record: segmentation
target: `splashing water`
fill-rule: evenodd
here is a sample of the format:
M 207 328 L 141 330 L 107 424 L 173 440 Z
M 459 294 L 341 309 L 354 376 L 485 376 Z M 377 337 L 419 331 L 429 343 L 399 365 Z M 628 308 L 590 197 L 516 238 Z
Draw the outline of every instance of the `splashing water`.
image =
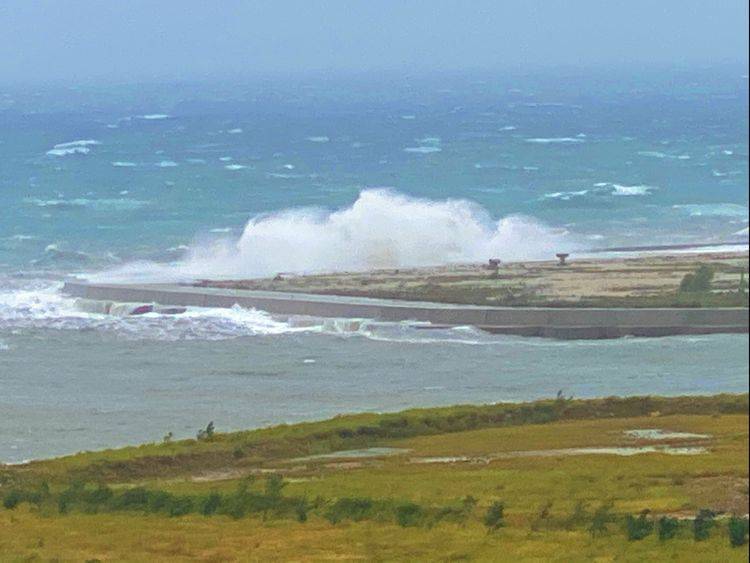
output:
M 466 200 L 430 200 L 411 197 L 386 189 L 362 190 L 352 206 L 332 212 L 312 208 L 294 209 L 254 217 L 247 224 L 239 240 L 222 239 L 192 246 L 184 260 L 168 266 L 138 262 L 97 276 L 96 280 L 171 280 L 201 277 L 259 277 L 281 272 L 326 272 L 382 268 L 431 266 L 450 263 L 480 261 L 493 257 L 509 260 L 540 259 L 559 251 L 575 249 L 578 245 L 566 231 L 551 228 L 533 218 L 515 215 L 493 220 L 481 206 Z

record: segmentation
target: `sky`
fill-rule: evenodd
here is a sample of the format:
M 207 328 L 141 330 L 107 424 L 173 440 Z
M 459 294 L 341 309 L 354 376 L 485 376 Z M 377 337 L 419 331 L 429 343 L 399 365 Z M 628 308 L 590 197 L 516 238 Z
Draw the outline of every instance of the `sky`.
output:
M 478 69 L 532 69 L 561 66 L 572 67 L 650 65 L 699 66 L 733 63 L 748 65 L 748 0 L 451 0 L 159 0 L 1 0 L 0 5 L 0 83 L 17 82 L 194 79 L 276 73 L 407 71 L 426 72 Z

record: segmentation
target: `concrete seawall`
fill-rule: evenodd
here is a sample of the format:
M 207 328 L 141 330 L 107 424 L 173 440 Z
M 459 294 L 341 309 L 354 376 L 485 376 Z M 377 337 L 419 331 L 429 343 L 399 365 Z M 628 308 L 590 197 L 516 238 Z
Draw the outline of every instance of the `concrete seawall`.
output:
M 279 315 L 303 315 L 319 317 L 368 318 L 386 321 L 410 321 L 428 322 L 438 326 L 472 325 L 494 333 L 569 339 L 615 338 L 628 335 L 639 336 L 660 336 L 686 334 L 748 333 L 748 310 L 743 308 L 690 309 L 686 308 L 527 308 L 491 307 L 308 294 L 204 288 L 171 284 L 93 284 L 70 282 L 65 284 L 63 291 L 69 295 L 88 299 L 127 302 L 155 303 L 175 306 L 230 307 L 236 304 L 248 308 L 255 308 Z

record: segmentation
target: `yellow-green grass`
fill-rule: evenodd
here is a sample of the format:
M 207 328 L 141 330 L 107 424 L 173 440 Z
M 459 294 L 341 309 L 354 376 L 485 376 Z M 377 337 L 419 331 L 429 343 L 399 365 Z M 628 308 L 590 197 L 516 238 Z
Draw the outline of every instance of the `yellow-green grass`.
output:
M 93 515 L 78 507 L 62 515 L 53 501 L 37 504 L 23 502 L 11 510 L 0 508 L 0 560 L 204 560 L 208 561 L 279 560 L 478 560 L 518 561 L 649 560 L 702 561 L 747 560 L 747 547 L 734 548 L 729 545 L 726 521 L 719 519 L 708 541 L 694 541 L 688 521 L 673 540 L 661 541 L 653 533 L 641 541 L 629 541 L 624 530 L 624 516 L 650 509 L 655 520 L 664 515 L 688 518 L 704 507 L 726 515 L 748 513 L 748 431 L 747 394 L 699 398 L 640 398 L 585 401 L 549 401 L 531 404 L 416 410 L 387 415 L 370 414 L 340 417 L 327 421 L 216 436 L 208 441 L 192 441 L 83 454 L 1 470 L 0 497 L 14 487 L 36 487 L 42 481 L 49 483 L 53 500 L 75 478 L 91 479 L 89 487 L 105 481 L 115 492 L 138 486 L 179 495 L 233 494 L 248 474 L 258 476 L 249 488 L 261 495 L 269 471 L 285 476 L 284 498 L 306 498 L 313 504 L 305 523 L 271 512 L 233 518 L 223 514 L 170 517 L 166 514 L 104 509 Z M 413 502 L 427 510 L 463 506 L 469 495 L 477 500 L 460 520 L 430 520 L 403 528 L 383 512 L 356 522 L 346 519 L 334 524 L 327 520 L 326 510 L 340 498 L 365 498 L 394 505 Z M 650 441 L 628 437 L 624 431 L 647 428 L 711 435 L 708 439 L 671 440 L 673 446 L 689 444 L 706 447 L 706 453 L 688 456 L 648 453 L 627 457 L 612 455 L 562 455 L 515 457 L 513 453 L 573 448 L 649 445 Z M 294 460 L 302 455 L 373 446 L 401 448 L 399 455 L 375 458 Z M 588 531 L 594 510 L 610 502 L 615 519 L 599 537 Z M 489 533 L 482 520 L 489 506 L 498 500 L 505 504 L 505 526 Z M 422 457 L 465 456 L 475 461 L 427 464 L 414 462 Z M 577 507 L 585 507 L 582 521 L 570 520 Z M 545 423 L 525 423 L 544 414 L 549 418 Z M 162 466 L 149 473 L 149 462 Z
M 717 531 L 708 541 L 695 542 L 686 531 L 673 540 L 661 542 L 653 535 L 641 541 L 628 541 L 619 529 L 595 539 L 585 530 L 542 530 L 535 533 L 524 527 L 506 527 L 490 534 L 480 525 L 443 524 L 432 528 L 402 528 L 395 525 L 368 521 L 333 525 L 319 519 L 302 524 L 286 521 L 235 520 L 219 516 L 210 518 L 192 515 L 179 518 L 122 514 L 95 515 L 75 514 L 61 518 L 45 518 L 21 509 L 16 513 L 0 512 L 0 561 L 85 561 L 93 559 L 119 561 L 393 561 L 631 561 L 747 561 L 747 548 L 730 548 L 724 532 Z

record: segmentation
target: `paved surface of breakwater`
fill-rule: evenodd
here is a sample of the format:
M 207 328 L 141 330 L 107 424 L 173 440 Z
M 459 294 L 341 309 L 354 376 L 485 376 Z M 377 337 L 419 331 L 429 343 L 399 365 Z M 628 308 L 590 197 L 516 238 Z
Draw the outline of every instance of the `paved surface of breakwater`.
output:
M 62 290 L 68 295 L 88 299 L 120 302 L 151 303 L 173 306 L 220 307 L 242 306 L 281 315 L 302 315 L 318 317 L 363 318 L 391 321 L 428 322 L 438 327 L 471 325 L 493 333 L 571 339 L 615 338 L 625 336 L 661 336 L 687 334 L 748 333 L 748 310 L 744 308 L 703 308 L 699 309 L 677 308 L 528 308 L 492 307 L 308 294 L 196 287 L 173 284 L 91 284 L 79 282 L 67 282 Z

